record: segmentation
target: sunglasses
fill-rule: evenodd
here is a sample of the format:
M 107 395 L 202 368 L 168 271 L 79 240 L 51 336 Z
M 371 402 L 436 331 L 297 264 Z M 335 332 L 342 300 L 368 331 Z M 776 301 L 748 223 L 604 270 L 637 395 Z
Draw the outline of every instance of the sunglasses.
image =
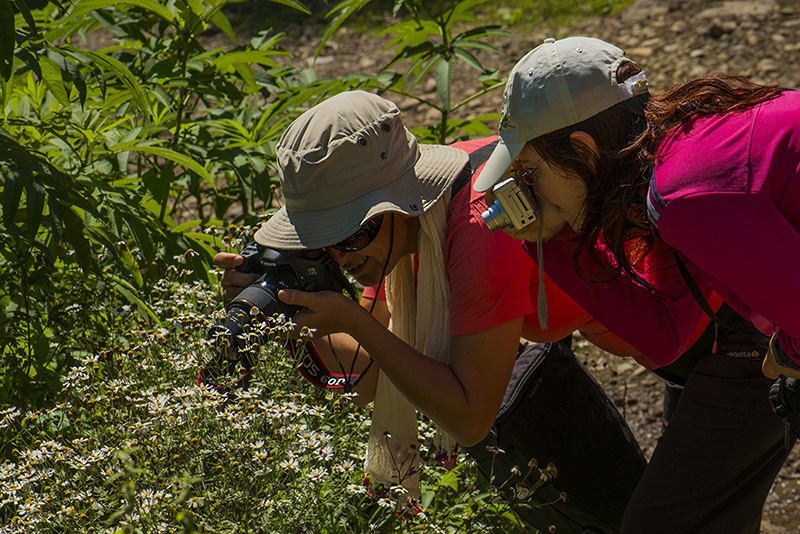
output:
M 385 214 L 379 214 L 366 222 L 350 236 L 339 242 L 330 246 L 332 248 L 338 251 L 345 252 L 356 252 L 366 247 L 374 241 L 380 231 Z

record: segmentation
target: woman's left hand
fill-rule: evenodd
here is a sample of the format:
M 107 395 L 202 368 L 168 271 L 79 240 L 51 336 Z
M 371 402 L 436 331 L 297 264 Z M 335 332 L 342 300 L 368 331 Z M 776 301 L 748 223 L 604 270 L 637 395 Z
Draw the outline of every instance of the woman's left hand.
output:
M 762 363 L 762 372 L 767 377 L 777 379 L 781 374 L 787 377 L 800 379 L 800 370 L 794 368 L 783 366 L 777 363 L 773 349 L 773 344 L 778 342 L 773 335 L 773 338 L 770 342 L 767 353 Z
M 361 314 L 368 312 L 355 301 L 339 293 L 331 291 L 308 292 L 297 290 L 279 290 L 278 295 L 279 299 L 284 303 L 303 307 L 291 319 L 296 326 L 293 331 L 286 333 L 290 338 L 299 339 L 308 337 L 300 334 L 305 328 L 312 329 L 314 339 L 336 333 L 352 333 Z

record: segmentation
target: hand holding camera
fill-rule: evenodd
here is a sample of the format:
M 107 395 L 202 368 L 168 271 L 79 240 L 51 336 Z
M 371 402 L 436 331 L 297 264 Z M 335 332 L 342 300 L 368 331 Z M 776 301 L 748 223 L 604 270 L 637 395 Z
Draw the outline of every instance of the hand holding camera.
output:
M 238 294 L 226 307 L 225 328 L 230 335 L 239 338 L 247 324 L 255 319 L 265 322 L 276 315 L 283 315 L 288 318 L 295 314 L 301 307 L 283 303 L 276 294 L 282 289 L 296 289 L 304 291 L 316 291 L 329 290 L 340 293 L 346 291 L 351 298 L 356 299 L 356 294 L 354 288 L 337 264 L 333 261 L 324 249 L 298 250 L 279 250 L 251 243 L 240 253 L 244 260 L 236 269 L 237 272 L 262 274 L 257 280 Z
M 241 253 L 242 261 L 237 265 L 237 256 L 231 254 L 217 255 L 214 263 L 226 269 L 224 278 L 226 310 L 224 323 L 213 328 L 209 335 L 215 340 L 216 356 L 200 371 L 198 382 L 218 388 L 224 375 L 234 375 L 240 363 L 246 371 L 239 381 L 245 381 L 253 362 L 247 351 L 247 333 L 256 329 L 251 326 L 268 324 L 281 315 L 288 319 L 299 310 L 300 306 L 283 303 L 278 297 L 280 289 L 294 289 L 311 292 L 329 290 L 339 293 L 346 292 L 350 298 L 356 299 L 355 289 L 336 263 L 330 257 L 324 249 L 282 251 L 250 243 Z M 251 282 L 242 289 L 245 282 Z

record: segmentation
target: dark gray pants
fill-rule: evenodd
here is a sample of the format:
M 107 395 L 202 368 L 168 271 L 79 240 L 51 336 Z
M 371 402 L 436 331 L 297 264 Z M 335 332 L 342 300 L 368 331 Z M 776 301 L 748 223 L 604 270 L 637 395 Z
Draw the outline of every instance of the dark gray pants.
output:
M 679 384 L 667 382 L 664 407 L 664 432 L 626 509 L 621 530 L 623 534 L 736 533 L 759 533 L 763 506 L 769 491 L 789 452 L 784 446 L 784 424 L 772 410 L 768 395 L 773 380 L 765 378 L 761 372 L 761 363 L 766 350 L 766 341 L 757 344 L 747 336 L 719 328 L 717 354 L 710 353 L 715 330 L 713 324 L 682 360 L 692 360 L 688 370 L 677 361 L 675 374 L 668 375 L 674 369 L 666 368 L 664 374 Z M 752 328 L 749 322 L 739 319 L 738 324 Z

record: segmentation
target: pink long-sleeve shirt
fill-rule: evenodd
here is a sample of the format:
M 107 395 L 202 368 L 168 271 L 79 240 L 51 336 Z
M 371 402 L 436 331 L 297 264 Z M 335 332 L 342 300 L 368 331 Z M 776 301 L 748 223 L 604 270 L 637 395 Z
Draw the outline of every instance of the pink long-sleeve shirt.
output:
M 740 113 L 699 119 L 689 122 L 659 146 L 649 200 L 649 213 L 656 222 L 661 238 L 677 249 L 702 272 L 703 279 L 734 309 L 767 335 L 780 326 L 779 343 L 789 357 L 800 363 L 800 92 L 787 91 L 779 97 Z
M 768 335 L 778 325 L 781 329 L 779 341 L 787 354 L 800 363 L 800 93 L 787 92 L 777 98 L 743 112 L 692 120 L 662 143 L 658 151 L 649 206 L 660 235 L 641 267 L 643 276 L 656 288 L 653 292 L 623 276 L 610 285 L 589 285 L 578 275 L 571 262 L 575 246 L 568 228 L 544 245 L 544 265 L 549 276 L 586 311 L 661 366 L 672 362 L 687 348 L 702 311 L 677 270 L 671 247 L 675 247 L 686 259 L 686 265 L 708 299 L 713 289 L 732 307 Z M 528 243 L 525 249 L 535 258 L 535 244 Z M 585 265 L 590 275 L 597 268 L 588 260 Z

